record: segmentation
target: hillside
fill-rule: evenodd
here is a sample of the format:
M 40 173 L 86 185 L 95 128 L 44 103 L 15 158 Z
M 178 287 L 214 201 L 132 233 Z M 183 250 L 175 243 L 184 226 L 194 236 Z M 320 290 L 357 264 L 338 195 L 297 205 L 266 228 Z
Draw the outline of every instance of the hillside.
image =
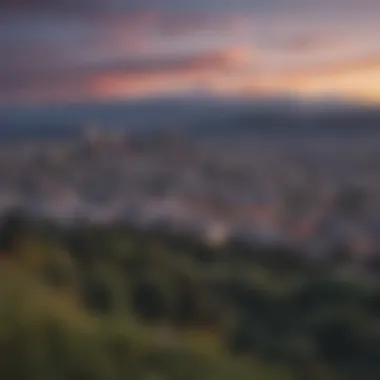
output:
M 222 247 L 211 247 L 193 239 L 170 236 L 151 231 L 138 231 L 126 226 L 101 226 L 80 225 L 64 227 L 46 221 L 40 222 L 29 220 L 18 214 L 11 214 L 4 220 L 0 241 L 2 250 L 0 332 L 0 378 L 5 379 L 100 379 L 179 379 L 256 379 L 260 380 L 311 379 L 379 379 L 380 336 L 378 327 L 380 304 L 380 286 L 376 278 L 362 280 L 348 270 L 351 262 L 340 251 L 328 262 L 313 262 L 293 252 L 286 252 L 280 248 L 267 251 L 259 247 L 253 248 L 232 242 Z M 376 263 L 368 263 L 373 268 Z

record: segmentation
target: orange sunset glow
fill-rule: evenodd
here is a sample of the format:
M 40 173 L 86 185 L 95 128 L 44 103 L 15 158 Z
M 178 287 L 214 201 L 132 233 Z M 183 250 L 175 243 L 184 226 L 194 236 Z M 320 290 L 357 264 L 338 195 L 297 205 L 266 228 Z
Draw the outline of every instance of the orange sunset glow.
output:
M 52 3 L 29 5 L 7 2 L 2 12 L 2 38 L 0 42 L 0 52 L 4 58 L 0 64 L 0 101 L 4 104 L 26 104 L 118 98 L 123 99 L 157 96 L 178 92 L 202 91 L 209 94 L 246 97 L 292 95 L 303 98 L 331 96 L 362 102 L 380 103 L 380 55 L 376 43 L 380 30 L 372 15 L 377 9 L 377 5 L 369 0 L 363 2 L 335 0 L 327 7 L 319 6 L 313 1 L 304 4 L 299 0 L 287 0 L 281 5 L 275 0 L 270 0 L 265 7 L 254 1 L 250 7 L 239 1 L 233 7 L 212 2 L 207 6 L 199 4 L 190 9 L 183 3 L 160 2 L 139 10 L 129 10 L 127 2 L 97 2 L 97 6 L 92 8 L 84 4 L 79 8 Z M 359 33 L 354 33 L 351 27 L 353 23 L 361 27 Z
M 342 68 L 341 73 L 327 73 L 323 71 L 310 73 L 281 73 L 274 75 L 259 75 L 246 70 L 243 74 L 239 68 L 221 69 L 217 67 L 199 67 L 189 68 L 173 73 L 147 74 L 139 76 L 116 75 L 95 79 L 95 85 L 92 95 L 96 97 L 121 96 L 131 97 L 156 94 L 162 92 L 168 92 L 182 90 L 196 85 L 204 91 L 221 95 L 243 95 L 247 96 L 264 94 L 268 95 L 285 94 L 291 94 L 303 97 L 312 97 L 335 96 L 350 100 L 356 100 L 361 102 L 380 103 L 380 65 L 378 67 L 359 69 Z

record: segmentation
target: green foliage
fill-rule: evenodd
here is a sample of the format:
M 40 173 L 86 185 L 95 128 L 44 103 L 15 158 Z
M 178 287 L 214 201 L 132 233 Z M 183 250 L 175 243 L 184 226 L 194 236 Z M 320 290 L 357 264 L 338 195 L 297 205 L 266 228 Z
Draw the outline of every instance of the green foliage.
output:
M 0 272 L 0 379 L 65 380 L 232 380 L 351 380 L 380 378 L 380 285 L 376 279 L 363 281 L 357 278 L 343 278 L 334 258 L 323 265 L 315 264 L 294 252 L 288 252 L 281 248 L 249 247 L 236 242 L 216 249 L 189 237 L 174 237 L 151 231 L 139 231 L 123 226 L 79 226 L 68 228 L 46 222 L 24 221 L 18 216 L 5 222 L 0 238 L 4 242 L 6 260 Z

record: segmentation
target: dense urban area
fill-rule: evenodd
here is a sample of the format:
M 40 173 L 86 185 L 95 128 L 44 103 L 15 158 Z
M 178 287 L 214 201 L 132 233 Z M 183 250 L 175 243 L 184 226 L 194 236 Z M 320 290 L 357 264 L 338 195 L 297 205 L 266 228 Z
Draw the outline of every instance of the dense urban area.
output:
M 220 243 L 235 237 L 252 243 L 281 244 L 298 248 L 311 255 L 320 256 L 343 247 L 359 258 L 374 254 L 379 249 L 380 213 L 380 180 L 378 173 L 380 158 L 380 140 L 371 136 L 347 137 L 282 135 L 268 137 L 257 134 L 242 133 L 222 138 L 194 138 L 181 133 L 159 132 L 137 135 L 118 132 L 108 133 L 94 127 L 85 129 L 81 138 L 51 141 L 34 141 L 0 147 L 0 205 L 3 210 L 10 206 L 18 206 L 32 215 L 52 218 L 68 222 L 79 219 L 105 223 L 116 221 L 124 221 L 139 226 L 195 234 L 215 243 Z

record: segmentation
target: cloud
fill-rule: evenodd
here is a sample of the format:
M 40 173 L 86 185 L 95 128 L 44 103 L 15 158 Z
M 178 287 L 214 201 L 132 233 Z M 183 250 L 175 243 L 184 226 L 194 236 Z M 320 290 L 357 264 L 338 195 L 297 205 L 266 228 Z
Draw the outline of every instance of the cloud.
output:
M 139 58 L 132 57 L 127 59 L 116 61 L 107 61 L 95 64 L 76 65 L 63 63 L 69 61 L 69 57 L 63 57 L 54 62 L 38 62 L 53 53 L 52 46 L 43 46 L 36 62 L 32 65 L 26 65 L 23 71 L 17 65 L 13 67 L 12 62 L 0 63 L 0 77 L 2 100 L 8 94 L 10 98 L 28 101 L 35 99 L 40 100 L 44 98 L 51 99 L 58 96 L 61 100 L 65 98 L 87 96 L 107 96 L 120 93 L 120 86 L 125 88 L 125 93 L 140 92 L 149 92 L 158 88 L 163 91 L 181 87 L 208 80 L 212 77 L 229 75 L 253 67 L 255 60 L 251 51 L 244 47 L 238 47 L 207 53 L 202 53 L 172 56 L 162 56 Z M 16 62 L 21 62 L 21 57 L 14 57 Z
M 353 73 L 364 72 L 366 71 L 380 68 L 380 54 L 376 53 L 370 55 L 360 56 L 338 60 L 328 63 L 315 65 L 311 67 L 294 70 L 295 69 L 289 70 L 286 74 L 286 76 L 294 81 L 301 81 L 306 78 L 317 78 L 321 76 L 328 77 L 338 77 L 342 75 L 348 75 Z
M 192 11 L 233 12 L 278 12 L 276 13 L 287 12 L 291 13 L 298 11 L 307 12 L 307 11 L 327 13 L 332 11 L 342 13 L 367 10 L 369 9 L 372 11 L 379 10 L 379 4 L 377 0 L 330 0 L 325 6 L 318 0 L 268 0 L 264 1 L 260 0 L 194 0 L 190 1 L 184 0 L 2 0 L 0 3 L 0 9 L 4 10 L 21 11 L 53 11 L 57 12 L 66 11 L 75 12 L 92 10 L 101 12 L 112 11 L 122 11 L 134 9 L 174 10 L 187 12 Z
M 25 0 L 1 0 L 0 5 L 0 11 L 25 12 L 60 12 L 65 11 L 76 12 L 94 10 L 101 10 L 105 3 L 101 1 L 95 0 Z
M 380 103 L 380 54 L 376 54 L 367 56 L 341 60 L 323 65 L 316 65 L 310 68 L 301 68 L 281 71 L 275 74 L 263 76 L 255 78 L 254 85 L 246 87 L 248 94 L 255 94 L 278 95 L 291 94 L 306 97 L 319 97 L 328 95 L 351 100 Z
M 282 37 L 280 36 L 267 43 L 269 47 L 281 50 L 285 52 L 296 53 L 310 53 L 316 51 L 324 51 L 332 49 L 340 49 L 343 47 L 347 46 L 347 39 L 340 38 L 336 35 L 332 35 L 326 36 L 321 32 L 318 34 L 310 34 L 306 33 L 298 34 L 288 37 Z
M 337 25 L 319 24 L 315 27 L 310 25 L 312 10 L 318 9 L 321 14 L 329 16 L 329 8 L 316 0 L 305 1 L 301 0 L 212 0 L 120 0 L 0 0 L 0 93 L 2 99 L 24 100 L 67 99 L 71 97 L 104 96 L 119 93 L 146 93 L 202 84 L 218 91 L 229 91 L 250 88 L 254 91 L 265 89 L 273 92 L 285 89 L 310 87 L 319 78 L 337 78 L 378 65 L 378 56 L 347 59 L 339 55 L 351 42 L 350 31 L 342 30 L 345 40 L 339 38 Z M 252 45 L 262 38 L 267 41 L 271 34 L 273 38 L 257 57 L 254 48 L 249 46 L 222 47 L 245 41 Z M 358 0 L 331 0 L 331 8 L 352 9 L 360 5 Z M 317 64 L 330 54 L 339 60 L 335 63 Z M 376 0 L 362 0 L 367 4 L 374 9 Z M 264 67 L 260 75 L 256 75 L 257 65 Z M 343 16 L 336 24 L 343 20 L 349 28 L 351 24 Z M 276 73 L 264 74 L 274 66 Z M 320 79 L 324 87 L 328 79 Z M 278 10 L 286 10 L 286 17 Z M 300 20 L 300 13 L 306 16 Z M 314 67 L 308 67 L 314 61 Z M 285 20 L 282 24 L 277 20 Z
M 202 25 L 204 30 L 223 28 L 232 28 L 232 23 L 238 23 L 236 18 L 229 15 L 225 17 L 198 12 L 190 15 L 185 12 L 172 12 L 155 10 L 133 9 L 133 2 L 127 1 L 121 2 L 131 8 L 127 11 L 119 12 L 100 12 L 101 7 L 108 6 L 104 0 L 93 1 L 89 0 L 0 0 L 0 85 L 3 100 L 7 98 L 18 99 L 49 98 L 49 93 L 61 96 L 65 93 L 74 93 L 68 87 L 73 89 L 81 83 L 83 88 L 87 89 L 100 78 L 122 76 L 131 81 L 148 81 L 159 76 L 172 77 L 196 72 L 198 76 L 205 72 L 212 73 L 243 69 L 254 61 L 251 50 L 244 47 L 219 49 L 210 47 L 208 52 L 186 53 L 186 49 L 180 50 L 181 54 L 173 54 L 182 41 L 179 37 L 172 41 L 170 49 L 162 50 L 160 45 L 166 38 L 159 33 L 167 27 L 176 32 L 180 27 L 185 35 L 196 33 Z M 3 10 L 17 11 L 5 16 Z M 194 46 L 192 51 L 200 49 Z
M 246 33 L 249 29 L 251 25 L 250 19 L 239 13 L 225 14 L 206 12 L 166 12 L 161 14 L 157 27 L 161 36 L 166 37 L 178 37 L 195 34 L 198 35 L 205 32 L 220 33 L 241 34 Z

